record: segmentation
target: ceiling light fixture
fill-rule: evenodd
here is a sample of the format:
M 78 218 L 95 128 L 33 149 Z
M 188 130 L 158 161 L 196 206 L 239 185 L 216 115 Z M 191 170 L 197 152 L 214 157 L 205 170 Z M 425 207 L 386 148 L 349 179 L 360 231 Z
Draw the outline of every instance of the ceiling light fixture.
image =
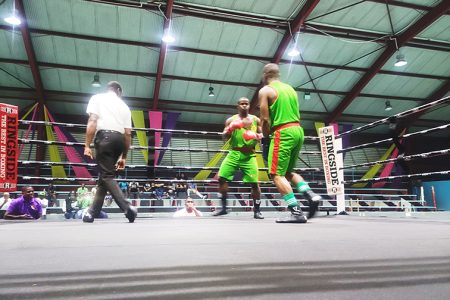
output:
M 392 110 L 392 105 L 391 107 L 390 101 L 386 101 L 385 104 L 385 111 L 389 111 Z
M 292 45 L 288 52 L 288 56 L 292 57 L 296 57 L 300 55 L 300 52 L 298 48 L 297 47 L 298 38 L 299 32 L 297 32 L 293 34 L 291 32 L 292 39 L 291 43 Z M 297 39 L 296 37 L 297 34 Z
M 169 20 L 169 26 L 164 30 L 164 34 L 162 38 L 162 41 L 168 44 L 175 42 L 175 37 L 172 35 L 171 30 L 171 20 Z
M 209 95 L 207 96 L 211 97 L 214 97 L 215 95 L 213 91 L 214 89 L 211 85 L 209 88 Z
M 304 97 L 305 100 L 310 100 L 311 98 L 311 94 L 309 92 L 305 92 Z
M 9 16 L 4 18 L 4 21 L 14 26 L 20 25 L 21 23 L 21 19 L 19 18 L 17 13 L 16 10 L 13 10 L 13 13 Z
M 100 87 L 101 87 L 101 83 L 99 79 L 99 75 L 97 73 L 95 76 L 94 74 L 94 79 L 91 84 L 92 86 L 97 88 Z
M 407 64 L 407 62 L 405 58 L 405 55 L 404 55 L 399 52 L 396 56 L 396 61 L 394 65 L 394 66 L 399 67 L 403 66 Z

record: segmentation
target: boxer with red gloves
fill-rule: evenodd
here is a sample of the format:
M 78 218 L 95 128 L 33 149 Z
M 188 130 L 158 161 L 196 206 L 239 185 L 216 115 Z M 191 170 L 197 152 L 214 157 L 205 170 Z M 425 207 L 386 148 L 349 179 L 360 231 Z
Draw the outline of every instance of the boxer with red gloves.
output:
M 258 117 L 249 114 L 249 108 L 250 104 L 248 98 L 240 98 L 238 101 L 238 114 L 227 119 L 223 133 L 225 139 L 230 139 L 231 149 L 222 163 L 219 170 L 219 191 L 221 195 L 222 209 L 213 215 L 218 216 L 227 214 L 227 205 L 226 205 L 228 189 L 228 181 L 233 180 L 235 172 L 240 169 L 243 174 L 243 182 L 251 184 L 251 193 L 254 205 L 254 219 L 263 219 L 260 209 L 260 188 L 258 182 L 258 168 L 256 159 L 255 148 L 256 145 L 262 137 L 261 130 L 260 121 Z

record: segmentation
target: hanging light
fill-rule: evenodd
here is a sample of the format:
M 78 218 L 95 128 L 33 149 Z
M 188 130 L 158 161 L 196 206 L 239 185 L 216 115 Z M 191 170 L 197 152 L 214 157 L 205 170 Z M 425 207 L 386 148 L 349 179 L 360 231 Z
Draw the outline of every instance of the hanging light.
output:
M 21 24 L 21 20 L 18 16 L 16 10 L 13 10 L 13 13 L 11 15 L 4 18 L 4 21 L 14 26 L 20 25 Z
M 392 110 L 392 105 L 391 107 L 390 101 L 386 101 L 385 104 L 385 111 L 389 111 Z
M 304 100 L 310 100 L 311 98 L 311 94 L 309 92 L 305 92 L 304 96 Z
M 101 83 L 99 79 L 99 75 L 97 73 L 95 76 L 94 74 L 94 79 L 91 84 L 92 86 L 97 88 L 100 87 L 101 87 Z
M 214 89 L 211 85 L 209 88 L 209 95 L 207 96 L 211 97 L 214 97 L 215 95 L 213 91 Z
M 405 55 L 404 55 L 399 52 L 396 57 L 396 61 L 394 65 L 394 66 L 399 67 L 403 66 L 407 64 L 407 62 L 405 58 Z
M 300 52 L 298 48 L 297 49 L 297 44 L 299 32 L 297 32 L 292 35 L 292 39 L 291 43 L 292 45 L 288 52 L 288 56 L 292 57 L 296 57 L 300 55 Z M 297 39 L 296 37 L 297 35 Z
M 172 35 L 171 30 L 171 20 L 169 20 L 169 26 L 165 29 L 164 30 L 164 34 L 162 38 L 162 41 L 168 44 L 175 42 L 175 37 Z

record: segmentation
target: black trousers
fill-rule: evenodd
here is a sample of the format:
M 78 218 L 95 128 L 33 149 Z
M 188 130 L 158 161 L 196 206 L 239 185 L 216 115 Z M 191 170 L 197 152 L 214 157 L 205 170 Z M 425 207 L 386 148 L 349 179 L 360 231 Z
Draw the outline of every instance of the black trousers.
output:
M 121 210 L 124 211 L 128 210 L 130 203 L 125 198 L 117 183 L 114 179 L 116 172 L 116 164 L 119 157 L 123 152 L 125 148 L 125 140 L 124 135 L 118 132 L 111 131 L 99 130 L 96 134 L 94 141 L 95 153 L 99 174 L 96 193 L 90 209 L 91 214 L 95 217 L 99 215 L 104 202 L 105 194 L 106 196 L 108 190 Z

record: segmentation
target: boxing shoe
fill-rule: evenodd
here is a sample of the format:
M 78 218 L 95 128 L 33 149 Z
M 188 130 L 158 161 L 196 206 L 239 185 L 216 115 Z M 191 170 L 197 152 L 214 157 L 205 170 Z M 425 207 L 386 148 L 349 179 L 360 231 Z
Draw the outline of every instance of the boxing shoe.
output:
M 216 212 L 216 213 L 213 214 L 213 216 L 219 216 L 228 214 L 228 213 L 226 208 L 222 208 L 221 210 Z
M 306 217 L 299 206 L 293 206 L 287 208 L 291 211 L 291 215 L 287 217 L 277 219 L 276 222 L 277 223 L 305 223 L 307 222 L 307 218 Z
M 264 218 L 260 211 L 259 210 L 255 210 L 254 213 L 254 219 L 264 219 Z
M 126 210 L 125 217 L 130 221 L 128 222 L 132 223 L 134 222 L 136 217 L 137 217 L 137 209 L 134 207 L 130 205 L 127 211 Z
M 94 222 L 94 218 L 88 210 L 87 209 L 83 212 L 82 219 L 84 223 L 92 223 Z
M 313 218 L 318 210 L 322 197 L 311 190 L 308 190 L 303 193 L 304 197 L 308 200 L 309 205 L 308 218 Z

